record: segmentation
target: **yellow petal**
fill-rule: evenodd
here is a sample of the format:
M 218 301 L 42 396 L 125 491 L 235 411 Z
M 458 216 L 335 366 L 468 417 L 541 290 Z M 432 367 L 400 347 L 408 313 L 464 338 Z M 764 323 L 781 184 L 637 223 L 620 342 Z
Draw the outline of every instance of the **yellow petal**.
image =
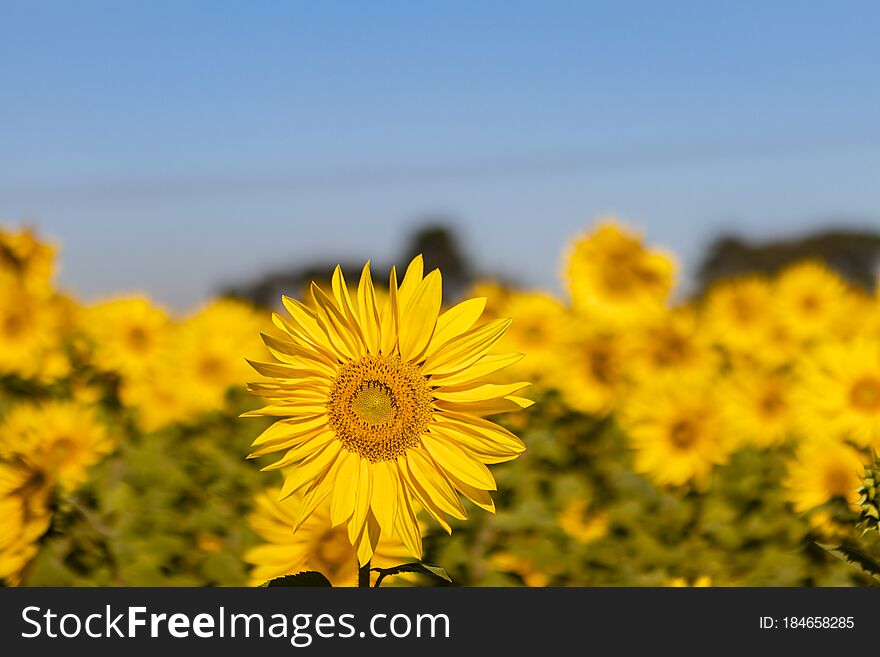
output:
M 354 512 L 357 494 L 357 489 L 359 478 L 359 463 L 361 459 L 358 455 L 343 449 L 340 454 L 340 461 L 333 487 L 330 510 L 331 526 L 336 526 L 348 520 Z
M 442 278 L 439 270 L 433 270 L 420 284 L 413 293 L 408 303 L 403 310 L 399 331 L 399 348 L 402 359 L 406 361 L 415 360 L 421 355 L 431 338 L 442 302 Z
M 443 472 L 433 460 L 428 453 L 418 449 L 410 449 L 407 453 L 407 462 L 414 478 L 421 486 L 429 498 L 444 512 L 460 520 L 465 520 L 467 516 L 460 500 Z
M 495 505 L 489 492 L 469 485 L 463 482 L 450 473 L 446 473 L 449 479 L 456 489 L 477 506 L 491 513 L 495 513 Z
M 331 281 L 331 285 L 334 296 L 338 306 L 342 311 L 349 323 L 353 327 L 358 327 L 358 314 L 352 302 L 344 277 L 341 266 L 337 265 L 334 271 Z
M 425 435 L 422 439 L 423 444 L 434 459 L 445 471 L 471 486 L 485 490 L 496 490 L 494 479 L 486 466 L 472 458 L 453 442 L 436 435 Z
M 336 352 L 352 359 L 362 354 L 362 343 L 355 328 L 349 322 L 343 313 L 336 305 L 335 301 L 325 294 L 322 289 L 313 282 L 310 290 L 316 309 L 316 315 Z
M 363 268 L 358 288 L 358 295 L 360 323 L 368 353 L 378 354 L 381 345 L 380 338 L 380 331 L 381 323 L 376 301 L 375 292 L 370 272 L 370 265 L 369 260 Z
M 534 401 L 515 396 L 509 396 L 504 398 L 464 403 L 454 402 L 439 400 L 435 401 L 435 407 L 440 410 L 479 416 L 487 416 L 521 410 L 534 404 Z
M 357 539 L 356 544 L 357 554 L 359 565 L 363 566 L 369 563 L 379 542 L 381 530 L 379 525 L 372 513 L 368 514 L 361 533 Z
M 398 511 L 395 518 L 396 533 L 401 539 L 412 556 L 418 559 L 422 557 L 422 541 L 420 529 L 408 490 L 408 486 L 402 485 L 398 487 L 398 502 L 397 507 Z M 400 466 L 395 463 L 398 470 L 398 480 L 404 479 Z
M 332 488 L 330 482 L 335 480 L 332 470 L 338 467 L 338 459 L 328 474 L 327 480 L 314 482 L 304 495 L 298 513 L 296 521 L 293 527 L 294 534 L 300 527 L 311 515 L 318 506 L 321 505 L 331 492 Z
M 373 463 L 373 497 L 371 501 L 371 508 L 383 531 L 387 534 L 393 533 L 398 497 L 398 487 L 401 485 L 397 477 L 397 469 L 394 465 L 384 462 Z
M 400 311 L 403 312 L 409 303 L 411 297 L 423 279 L 424 264 L 422 255 L 420 253 L 412 260 L 407 269 L 400 285 L 398 298 Z
M 451 340 L 436 352 L 427 358 L 421 369 L 424 375 L 447 374 L 461 370 L 472 365 L 484 355 L 504 334 L 510 326 L 511 320 L 507 319 L 499 319 L 469 331 Z
M 524 354 L 514 353 L 506 354 L 486 354 L 469 367 L 454 373 L 442 375 L 432 375 L 430 380 L 432 385 L 443 387 L 450 386 L 458 386 L 478 380 L 516 363 L 523 358 Z
M 483 384 L 470 388 L 464 386 L 460 388 L 440 388 L 433 393 L 436 399 L 452 402 L 462 403 L 487 401 L 508 396 L 529 386 L 529 382 L 517 382 L 508 384 Z
M 322 368 L 316 367 L 313 369 L 293 367 L 292 365 L 281 363 L 266 363 L 245 359 L 252 368 L 260 374 L 266 377 L 287 380 L 300 380 L 314 377 L 318 377 L 325 380 L 329 383 L 329 378 L 324 376 L 326 370 Z
M 429 356 L 450 340 L 464 333 L 474 325 L 485 310 L 486 302 L 485 296 L 466 300 L 454 306 L 443 313 L 438 317 L 437 324 L 429 346 L 426 352 Z
M 394 353 L 397 346 L 398 338 L 399 316 L 398 288 L 395 268 L 392 267 L 389 279 L 389 293 L 386 301 L 381 320 L 381 349 L 383 354 L 390 355 Z
M 310 459 L 298 464 L 287 472 L 279 500 L 283 500 L 305 485 L 327 472 L 339 454 L 339 450 L 332 441 Z
M 348 530 L 349 538 L 353 545 L 361 534 L 363 530 L 370 507 L 370 503 L 372 495 L 372 476 L 370 464 L 366 459 L 359 458 L 359 471 L 356 500 L 354 512 L 348 522 Z
M 285 419 L 277 421 L 261 433 L 251 444 L 255 447 L 267 443 L 272 443 L 302 435 L 326 424 L 326 415 L 316 415 L 303 418 L 289 419 Z
M 329 430 L 316 430 L 313 435 L 304 440 L 298 444 L 290 448 L 282 458 L 275 462 L 262 468 L 263 471 L 269 471 L 287 467 L 295 463 L 299 463 L 310 457 L 320 451 L 331 442 L 335 440 L 335 434 Z

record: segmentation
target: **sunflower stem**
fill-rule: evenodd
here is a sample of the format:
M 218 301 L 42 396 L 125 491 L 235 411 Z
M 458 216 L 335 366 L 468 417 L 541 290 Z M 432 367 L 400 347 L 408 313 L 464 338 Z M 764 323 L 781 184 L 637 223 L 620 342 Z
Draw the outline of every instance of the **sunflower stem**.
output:
M 358 577 L 358 587 L 370 587 L 370 579 L 371 561 L 368 561 L 367 563 L 359 568 Z

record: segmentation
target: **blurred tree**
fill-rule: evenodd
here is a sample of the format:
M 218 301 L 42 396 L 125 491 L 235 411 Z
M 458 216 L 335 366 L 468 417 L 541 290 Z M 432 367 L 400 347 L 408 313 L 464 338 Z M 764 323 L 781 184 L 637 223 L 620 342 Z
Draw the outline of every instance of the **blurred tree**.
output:
M 402 276 L 405 267 L 415 255 L 424 254 L 426 272 L 439 267 L 443 273 L 444 292 L 450 299 L 459 297 L 474 280 L 473 268 L 461 248 L 453 230 L 438 222 L 431 222 L 415 231 L 410 237 L 402 254 L 397 260 L 398 276 Z M 365 255 L 362 260 L 342 262 L 314 262 L 272 272 L 262 276 L 254 282 L 228 286 L 220 292 L 221 296 L 243 299 L 260 306 L 272 307 L 277 305 L 282 294 L 299 296 L 306 291 L 311 281 L 329 285 L 328 273 L 332 273 L 336 265 L 340 263 L 350 285 L 356 284 L 361 270 L 369 256 Z M 374 279 L 387 281 L 391 265 L 382 265 L 372 262 L 371 267 Z
M 821 260 L 846 279 L 867 289 L 875 288 L 880 260 L 880 233 L 851 230 L 830 230 L 793 239 L 751 243 L 735 236 L 721 236 L 713 242 L 698 270 L 699 290 L 704 291 L 715 281 L 751 273 L 774 274 L 791 263 L 808 259 Z

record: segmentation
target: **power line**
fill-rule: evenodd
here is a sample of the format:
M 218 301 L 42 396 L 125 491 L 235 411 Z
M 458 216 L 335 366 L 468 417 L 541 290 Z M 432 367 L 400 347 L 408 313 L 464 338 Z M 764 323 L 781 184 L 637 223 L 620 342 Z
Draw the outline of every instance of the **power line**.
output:
M 0 189 L 0 196 L 29 201 L 109 201 L 294 192 L 305 193 L 354 188 L 492 180 L 582 174 L 599 175 L 631 170 L 718 163 L 728 161 L 813 155 L 855 150 L 874 150 L 880 148 L 880 137 L 874 135 L 822 141 L 783 141 L 748 144 L 691 146 L 686 148 L 606 153 L 556 153 L 504 159 L 493 158 L 455 164 L 419 164 L 389 167 L 340 168 L 323 171 L 304 171 L 285 174 L 250 176 L 245 175 L 123 181 L 72 183 Z

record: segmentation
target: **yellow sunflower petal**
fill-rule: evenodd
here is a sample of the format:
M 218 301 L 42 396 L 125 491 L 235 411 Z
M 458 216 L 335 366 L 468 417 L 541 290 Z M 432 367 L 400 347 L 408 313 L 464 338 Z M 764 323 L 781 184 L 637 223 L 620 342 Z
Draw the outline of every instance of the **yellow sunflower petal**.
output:
M 401 357 L 405 360 L 415 360 L 424 350 L 431 338 L 442 302 L 442 280 L 439 270 L 434 270 L 425 278 L 412 294 L 410 300 L 402 312 L 399 336 L 399 346 Z
M 436 352 L 427 358 L 422 367 L 424 375 L 447 374 L 459 371 L 471 366 L 478 360 L 504 335 L 512 321 L 508 319 L 498 319 L 472 330 L 451 340 Z

